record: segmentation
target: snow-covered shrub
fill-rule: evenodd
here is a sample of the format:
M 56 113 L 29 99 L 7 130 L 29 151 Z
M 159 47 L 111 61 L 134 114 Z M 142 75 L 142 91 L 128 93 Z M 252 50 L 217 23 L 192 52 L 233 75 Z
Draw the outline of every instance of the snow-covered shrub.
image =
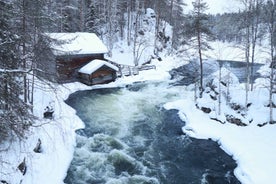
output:
M 236 91 L 239 86 L 239 79 L 231 72 L 227 68 L 222 67 L 222 68 L 214 72 L 205 79 L 204 84 L 204 90 L 203 94 L 201 98 L 197 100 L 197 107 L 206 113 L 209 113 L 209 118 L 222 123 L 226 123 L 226 122 L 238 125 L 239 126 L 247 126 L 250 122 L 246 112 L 246 108 L 239 102 L 232 102 L 231 100 Z
M 218 88 L 219 84 L 219 82 L 224 90 L 227 86 L 234 86 L 239 85 L 239 80 L 237 76 L 235 75 L 230 71 L 227 68 L 223 67 L 221 69 L 221 78 L 220 76 L 220 72 L 219 70 L 213 73 L 208 77 L 205 80 L 205 85 L 209 85 L 210 83 L 216 88 Z

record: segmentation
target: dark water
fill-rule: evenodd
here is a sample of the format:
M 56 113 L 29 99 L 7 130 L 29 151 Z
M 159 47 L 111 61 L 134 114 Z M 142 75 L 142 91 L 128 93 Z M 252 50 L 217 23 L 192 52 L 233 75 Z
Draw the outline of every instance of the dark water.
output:
M 243 83 L 247 81 L 246 76 L 246 68 L 247 64 L 244 62 L 233 61 L 223 60 L 219 60 L 217 61 L 212 61 L 204 62 L 203 67 L 203 74 L 205 77 L 213 73 L 214 72 L 218 71 L 220 66 L 226 68 L 238 77 L 240 83 Z M 176 78 L 180 79 L 180 80 L 176 82 L 176 85 L 188 85 L 194 83 L 195 79 L 195 77 L 199 77 L 198 65 L 193 62 L 190 63 L 182 66 L 176 69 L 174 69 L 169 73 L 171 74 L 173 79 Z M 255 63 L 253 67 L 253 81 L 260 77 L 260 74 L 256 72 L 259 70 L 261 66 L 264 66 L 261 64 Z M 251 83 L 251 78 L 250 81 Z
M 238 78 L 241 83 L 247 82 L 246 81 L 246 74 L 245 76 L 246 70 L 246 66 L 247 66 L 246 62 L 229 61 L 225 60 L 219 60 L 218 62 L 222 64 L 222 66 L 227 68 L 235 74 Z M 261 76 L 258 72 L 257 74 L 257 72 L 263 64 L 254 63 L 253 70 L 253 81 L 254 81 Z M 252 82 L 251 80 L 250 82 Z
M 200 140 L 191 138 L 183 134 L 181 128 L 186 124 L 178 118 L 177 110 L 166 110 L 162 108 L 163 104 L 170 101 L 185 97 L 185 93 L 181 87 L 177 86 L 172 86 L 162 83 L 151 84 L 143 83 L 138 83 L 125 88 L 101 89 L 89 91 L 82 91 L 72 94 L 66 102 L 76 110 L 78 115 L 86 125 L 86 129 L 78 131 L 77 141 L 77 145 L 72 163 L 68 171 L 65 183 L 70 184 L 82 184 L 86 183 L 97 184 L 153 184 L 157 183 L 168 184 L 229 184 L 227 183 L 237 184 L 241 183 L 233 176 L 233 171 L 237 166 L 234 160 L 221 149 L 217 143 L 210 140 Z

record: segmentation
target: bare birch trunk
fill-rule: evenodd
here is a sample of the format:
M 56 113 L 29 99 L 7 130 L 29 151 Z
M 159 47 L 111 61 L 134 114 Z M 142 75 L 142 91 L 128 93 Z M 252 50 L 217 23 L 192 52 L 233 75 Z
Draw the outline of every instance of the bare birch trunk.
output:
M 221 76 L 222 65 L 223 64 L 219 63 L 219 95 L 218 93 L 219 97 L 218 102 L 219 105 L 218 110 L 218 114 L 221 115 L 221 79 L 222 81 Z
M 274 106 L 273 101 L 273 85 L 274 87 L 273 82 L 273 80 L 274 76 L 273 78 L 274 72 L 274 66 L 271 66 L 270 81 L 269 97 L 269 121 L 271 125 L 273 122 L 273 104 Z
M 127 43 L 129 47 L 131 43 L 131 27 L 132 23 L 131 18 L 131 8 L 130 6 L 131 4 L 128 0 L 127 3 Z
M 26 9 L 25 5 L 25 1 L 23 0 L 22 3 L 22 24 L 23 40 L 22 46 L 23 60 L 23 69 L 26 69 L 26 52 L 27 54 L 26 47 L 26 39 L 25 41 L 26 37 L 26 17 L 25 12 L 26 14 L 25 7 Z M 23 92 L 24 90 L 24 102 L 27 103 L 28 92 L 27 87 L 27 77 L 25 73 L 24 75 L 23 80 L 24 85 L 23 88 L 24 86 Z

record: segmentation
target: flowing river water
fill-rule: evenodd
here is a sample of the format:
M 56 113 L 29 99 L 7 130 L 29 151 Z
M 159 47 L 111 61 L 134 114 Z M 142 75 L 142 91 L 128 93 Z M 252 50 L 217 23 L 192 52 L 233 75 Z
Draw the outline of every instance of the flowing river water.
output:
M 158 83 L 136 83 L 122 88 L 102 89 L 98 89 L 87 91 L 80 91 L 71 95 L 66 102 L 77 111 L 77 115 L 82 119 L 86 126 L 85 129 L 77 131 L 77 143 L 73 159 L 64 182 L 68 184 L 178 184 L 238 184 L 240 183 L 234 175 L 233 172 L 237 166 L 234 160 L 221 149 L 217 143 L 210 140 L 201 140 L 195 139 L 183 134 L 181 128 L 186 124 L 178 118 L 177 110 L 164 110 L 163 105 L 167 102 L 187 97 L 186 93 L 183 86 L 175 86 L 165 82 Z

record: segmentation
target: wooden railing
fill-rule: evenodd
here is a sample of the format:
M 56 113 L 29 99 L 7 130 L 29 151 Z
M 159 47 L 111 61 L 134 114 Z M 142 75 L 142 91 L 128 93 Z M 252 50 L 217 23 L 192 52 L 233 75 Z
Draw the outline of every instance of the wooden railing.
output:
M 154 65 L 146 65 L 138 66 L 134 66 L 119 64 L 109 60 L 106 61 L 118 67 L 119 69 L 119 71 L 117 73 L 117 77 L 129 76 L 134 75 L 138 75 L 139 73 L 139 71 L 145 70 L 156 69 L 156 66 Z
M 119 70 L 117 74 L 118 77 L 127 76 L 133 75 L 137 75 L 139 74 L 139 70 L 138 67 L 125 65 L 120 65 L 119 68 Z

